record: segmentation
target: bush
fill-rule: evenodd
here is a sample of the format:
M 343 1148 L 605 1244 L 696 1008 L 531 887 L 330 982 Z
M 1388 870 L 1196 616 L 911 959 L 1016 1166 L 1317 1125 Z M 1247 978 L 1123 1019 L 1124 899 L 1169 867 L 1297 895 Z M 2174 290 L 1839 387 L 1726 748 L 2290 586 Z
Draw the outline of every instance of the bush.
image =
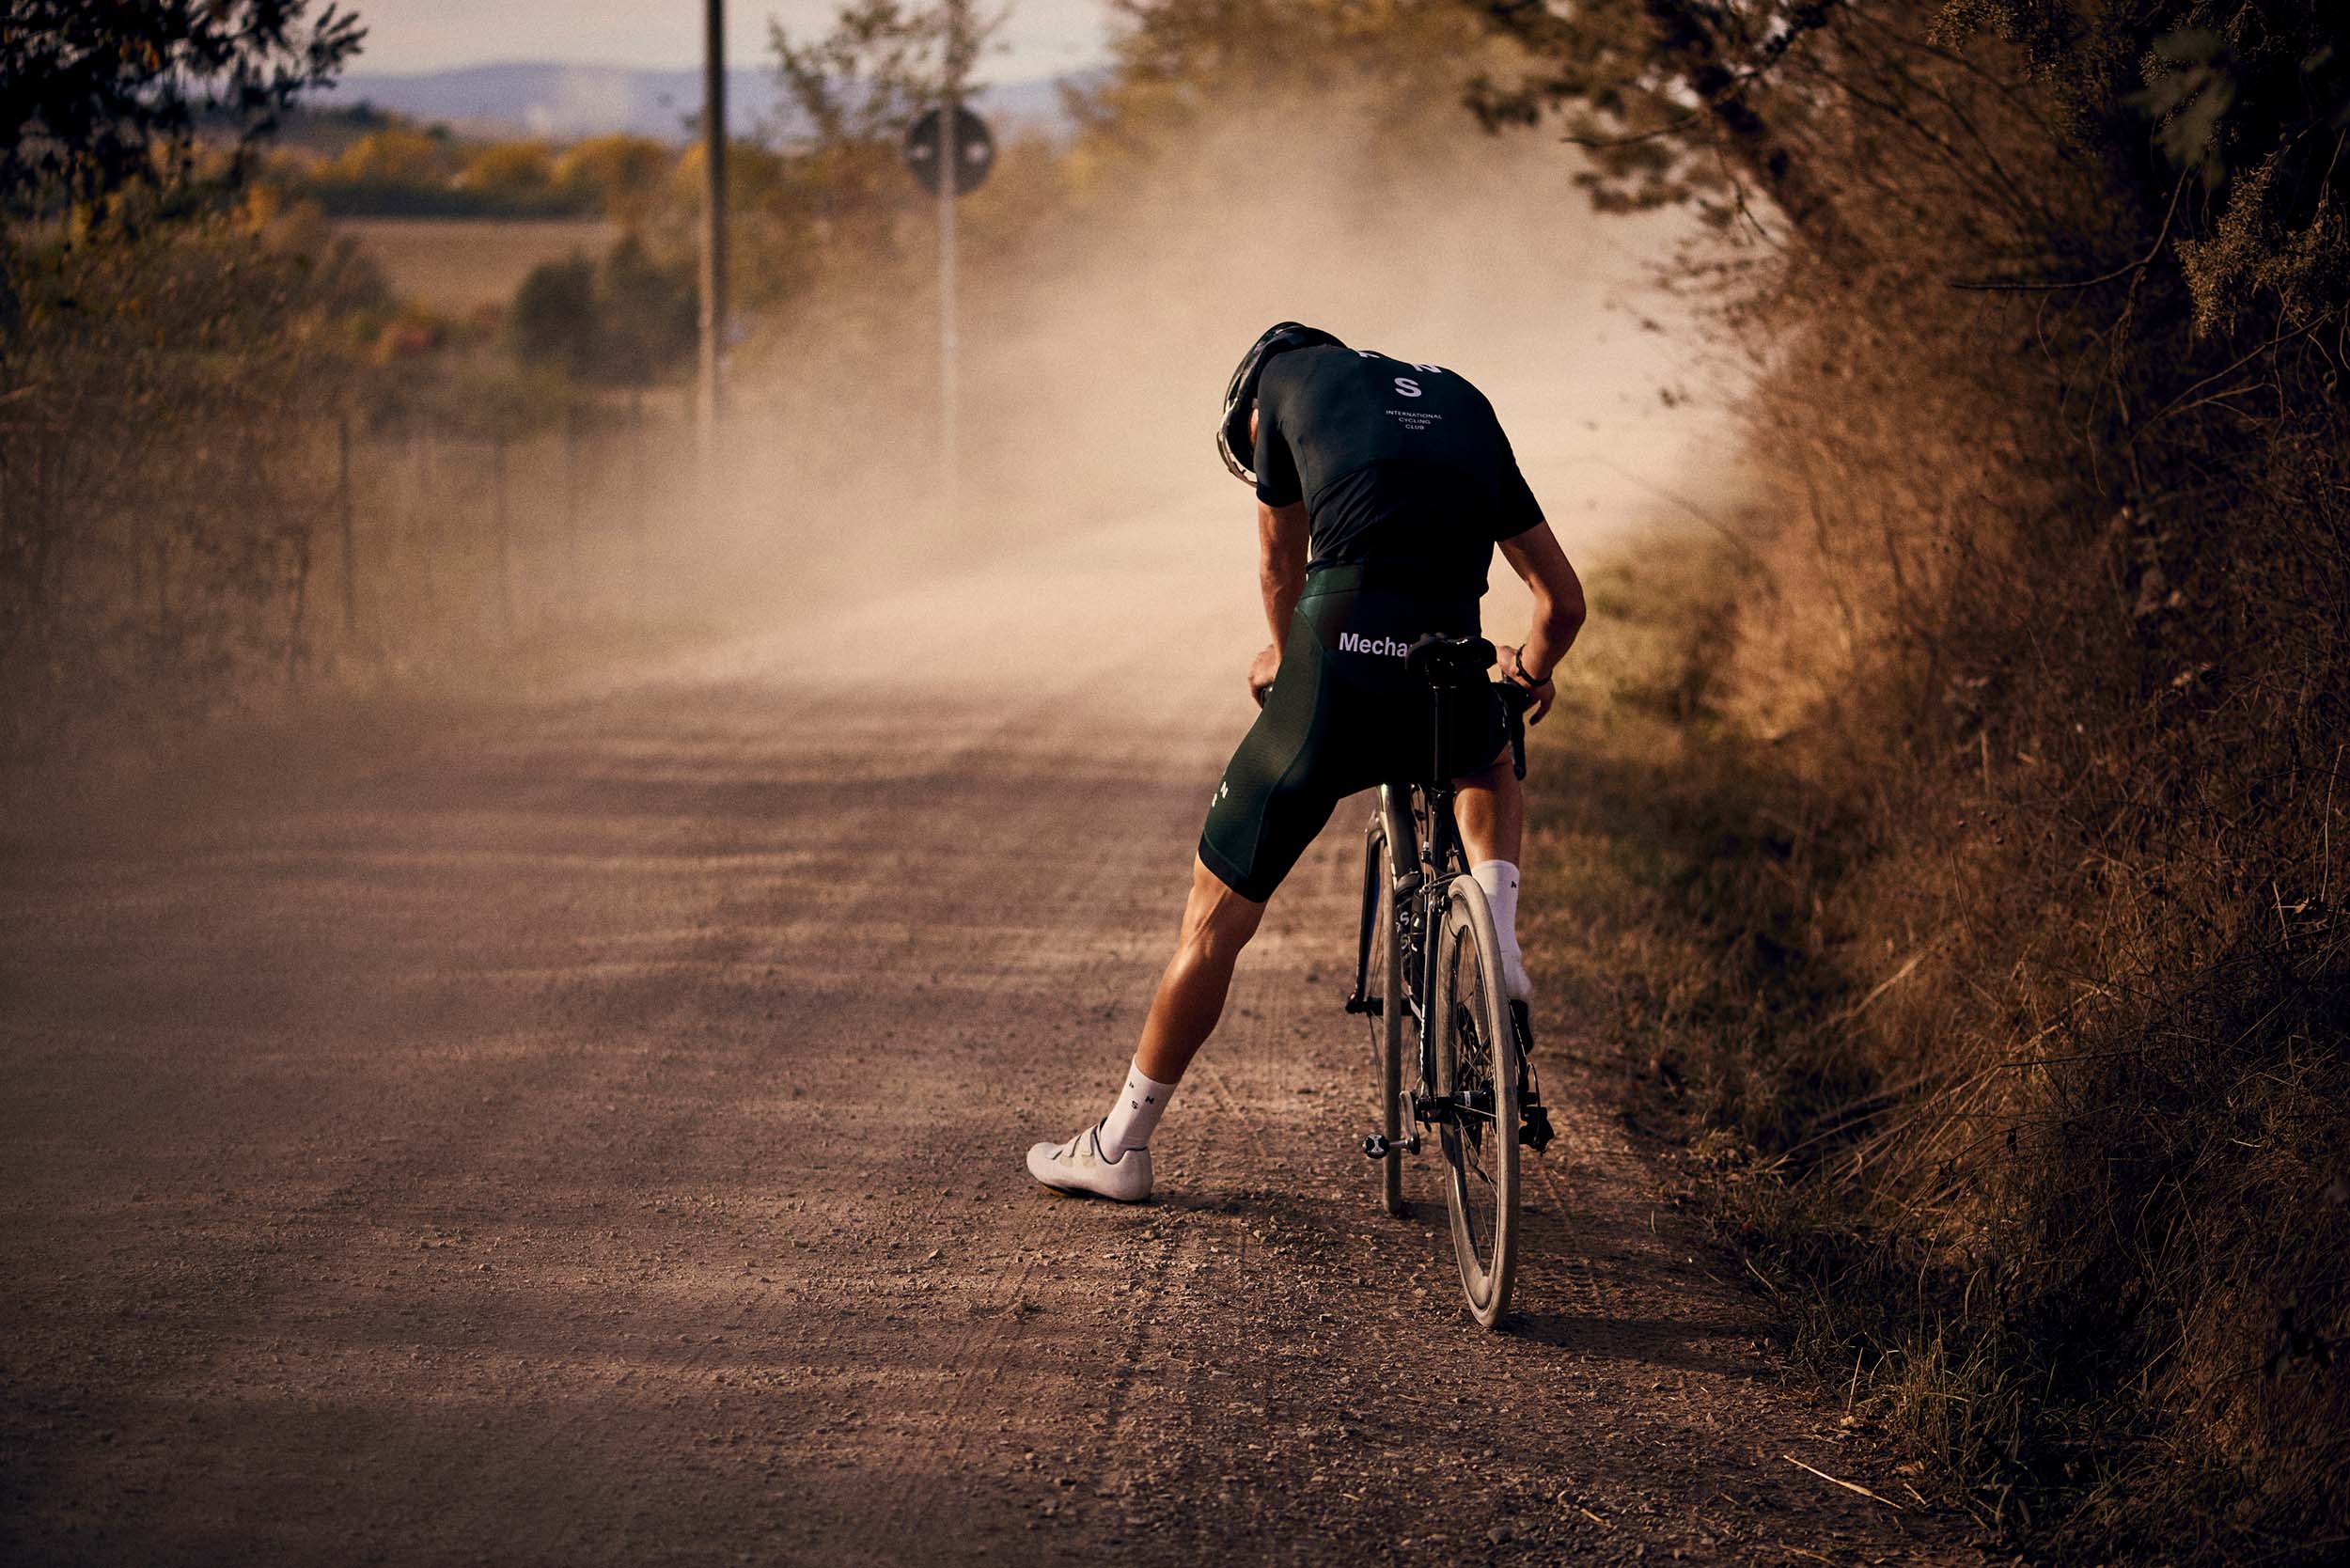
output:
M 251 209 L 131 233 L 92 232 L 16 255 L 10 275 L 22 316 L 4 345 L 9 416 L 0 426 L 0 701 L 8 759 L 21 763 L 97 719 L 134 728 L 152 719 L 203 714 L 234 698 L 259 669 L 285 671 L 298 655 L 316 526 L 326 510 L 318 444 L 350 381 L 342 320 L 387 306 L 380 280 L 345 247 L 320 259 L 274 245 Z
M 619 240 L 600 267 L 580 256 L 535 267 L 519 287 L 507 320 L 516 355 L 525 366 L 551 368 L 579 383 L 601 379 L 630 387 L 648 385 L 688 360 L 698 342 L 698 299 L 690 266 L 682 261 L 665 265 L 655 260 L 642 241 L 632 235 Z
M 1581 18 L 1648 71 L 1648 94 L 1607 98 L 1582 66 L 1488 104 L 1498 119 L 1570 102 L 1613 203 L 1698 197 L 1743 242 L 1707 259 L 1726 337 L 1747 351 L 1760 512 L 1726 607 L 1731 635 L 1694 661 L 1710 788 L 1684 793 L 1687 907 L 1715 933 L 1682 1062 L 1701 1118 L 1715 1211 L 1800 1307 L 1821 1364 L 1942 1455 L 1983 1515 L 2083 1555 L 2318 1561 L 2349 1531 L 2350 1184 L 2350 962 L 2333 864 L 2350 704 L 2350 426 L 2339 390 L 2350 274 L 2341 149 L 2350 110 L 2335 23 L 2316 5 L 2095 8 L 1977 0 L 1856 9 L 1790 4 L 1731 32 L 1709 7 L 1594 7 Z

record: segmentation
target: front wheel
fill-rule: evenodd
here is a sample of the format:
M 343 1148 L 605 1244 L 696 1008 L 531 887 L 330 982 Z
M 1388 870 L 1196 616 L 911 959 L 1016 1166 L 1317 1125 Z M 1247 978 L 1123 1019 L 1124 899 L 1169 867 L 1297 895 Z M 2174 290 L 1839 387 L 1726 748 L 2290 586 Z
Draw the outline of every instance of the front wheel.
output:
M 1491 1329 L 1506 1315 L 1514 1275 L 1518 1189 L 1519 1103 L 1513 1058 L 1514 1038 L 1501 982 L 1498 949 L 1489 906 L 1480 888 L 1467 877 L 1454 877 L 1447 886 L 1439 940 L 1436 994 L 1432 999 L 1432 1023 L 1436 1032 L 1437 1116 L 1452 1234 L 1465 1294 L 1476 1322 Z

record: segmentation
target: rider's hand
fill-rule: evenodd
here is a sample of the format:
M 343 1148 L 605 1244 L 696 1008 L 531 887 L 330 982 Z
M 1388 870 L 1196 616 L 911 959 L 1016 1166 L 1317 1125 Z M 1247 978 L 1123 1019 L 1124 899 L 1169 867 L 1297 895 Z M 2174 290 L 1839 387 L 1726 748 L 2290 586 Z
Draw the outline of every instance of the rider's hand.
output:
M 1525 671 L 1518 648 L 1505 646 L 1499 651 L 1505 676 L 1528 697 L 1528 705 L 1524 717 L 1528 725 L 1539 723 L 1550 710 L 1556 699 L 1556 689 L 1553 680 L 1544 680 L 1537 685 L 1528 685 L 1523 678 Z
M 1267 693 L 1277 675 L 1280 661 L 1280 653 L 1277 646 L 1269 644 L 1252 660 L 1247 678 L 1251 696 L 1260 707 L 1263 705 Z

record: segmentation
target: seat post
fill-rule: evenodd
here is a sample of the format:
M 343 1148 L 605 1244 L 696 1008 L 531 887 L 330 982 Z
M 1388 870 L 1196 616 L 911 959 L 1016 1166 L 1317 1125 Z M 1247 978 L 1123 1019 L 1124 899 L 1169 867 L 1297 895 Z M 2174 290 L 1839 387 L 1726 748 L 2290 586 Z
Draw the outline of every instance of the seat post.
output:
M 1439 681 L 1432 684 L 1433 699 L 1432 708 L 1433 723 L 1432 743 L 1428 769 L 1432 783 L 1441 785 L 1449 781 L 1434 776 L 1442 770 L 1448 696 L 1446 682 Z

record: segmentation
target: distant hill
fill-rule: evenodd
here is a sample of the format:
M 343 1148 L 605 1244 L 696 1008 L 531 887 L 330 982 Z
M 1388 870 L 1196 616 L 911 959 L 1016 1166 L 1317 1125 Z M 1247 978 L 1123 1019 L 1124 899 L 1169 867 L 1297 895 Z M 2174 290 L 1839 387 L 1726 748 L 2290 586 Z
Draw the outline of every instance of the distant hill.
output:
M 623 131 L 680 142 L 691 138 L 690 121 L 701 103 L 701 81 L 698 70 L 652 70 L 552 62 L 512 62 L 414 73 L 357 72 L 306 101 L 317 108 L 347 108 L 362 103 L 426 122 L 445 122 L 461 131 L 534 134 L 557 140 Z M 1089 71 L 988 86 L 974 102 L 980 110 L 1004 121 L 1059 128 L 1066 124 L 1058 91 L 1062 84 L 1090 85 L 1102 72 Z M 728 119 L 739 133 L 763 125 L 788 135 L 793 131 L 773 70 L 739 69 L 728 71 Z

